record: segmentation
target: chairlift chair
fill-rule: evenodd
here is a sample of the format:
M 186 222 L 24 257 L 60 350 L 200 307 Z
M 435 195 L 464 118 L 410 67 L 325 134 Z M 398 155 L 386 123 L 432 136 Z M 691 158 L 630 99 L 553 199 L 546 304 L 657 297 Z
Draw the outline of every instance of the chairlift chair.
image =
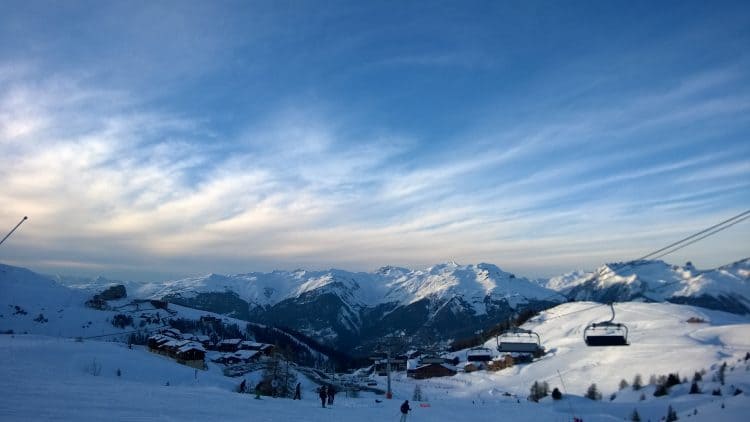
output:
M 486 362 L 492 360 L 493 356 L 492 352 L 490 349 L 483 347 L 477 347 L 470 349 L 467 353 L 467 361 L 472 362 Z
M 629 345 L 628 340 L 628 328 L 625 324 L 614 322 L 615 314 L 613 303 L 609 303 L 612 312 L 612 316 L 608 321 L 604 321 L 590 324 L 584 329 L 584 339 L 587 346 L 625 346 Z
M 502 353 L 530 353 L 536 356 L 543 354 L 543 348 L 541 344 L 540 336 L 536 332 L 516 327 L 514 327 L 504 332 L 496 338 L 497 344 L 497 350 Z

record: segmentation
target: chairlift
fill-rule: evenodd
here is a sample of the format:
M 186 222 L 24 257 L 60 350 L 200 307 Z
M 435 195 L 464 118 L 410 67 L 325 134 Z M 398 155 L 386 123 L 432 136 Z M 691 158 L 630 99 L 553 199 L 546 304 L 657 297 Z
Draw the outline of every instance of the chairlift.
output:
M 502 353 L 530 353 L 536 356 L 543 355 L 544 349 L 541 345 L 541 340 L 539 334 L 530 330 L 514 327 L 504 332 L 496 338 L 497 346 L 497 350 Z
M 584 330 L 584 339 L 587 346 L 625 346 L 629 345 L 628 340 L 628 329 L 625 324 L 614 322 L 615 314 L 613 303 L 610 304 L 612 316 L 609 320 L 590 324 Z
M 492 360 L 493 354 L 491 350 L 485 347 L 476 347 L 471 349 L 467 353 L 467 361 L 472 362 L 486 362 Z

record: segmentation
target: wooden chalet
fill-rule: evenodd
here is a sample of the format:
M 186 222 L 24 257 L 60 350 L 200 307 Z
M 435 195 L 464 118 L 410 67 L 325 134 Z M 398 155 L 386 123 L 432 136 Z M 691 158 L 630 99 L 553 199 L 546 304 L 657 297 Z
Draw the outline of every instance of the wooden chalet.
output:
M 179 363 L 200 369 L 205 369 L 205 349 L 201 344 L 193 341 L 174 338 L 163 334 L 157 334 L 148 338 L 148 346 L 150 351 L 160 354 L 168 356 L 174 359 Z
M 424 355 L 420 357 L 418 361 L 418 365 L 421 366 L 431 364 L 444 364 L 448 361 L 444 358 L 439 356 L 433 355 Z
M 178 363 L 193 367 L 199 369 L 206 369 L 205 358 L 206 352 L 201 344 L 194 342 L 189 342 L 177 348 L 174 356 Z
M 214 360 L 215 362 L 227 365 L 235 365 L 245 363 L 249 363 L 254 362 L 258 360 L 262 354 L 260 351 L 245 350 L 241 350 L 233 353 L 226 353 L 222 354 L 219 358 Z
M 512 355 L 508 354 L 504 355 L 496 358 L 487 363 L 487 371 L 498 371 L 513 366 L 514 362 Z
M 221 341 L 217 344 L 217 350 L 223 352 L 235 352 L 239 350 L 239 347 L 243 340 L 239 338 L 235 338 L 233 339 L 225 339 Z
M 438 377 L 453 376 L 458 372 L 452 367 L 445 364 L 432 363 L 430 364 L 423 365 L 407 372 L 407 376 L 417 379 L 425 379 Z
M 475 372 L 481 369 L 483 369 L 480 362 L 465 362 L 462 366 L 463 372 L 468 373 Z
M 238 350 L 258 351 L 265 355 L 271 355 L 274 349 L 274 346 L 270 344 L 254 342 L 255 341 L 243 341 L 238 345 Z

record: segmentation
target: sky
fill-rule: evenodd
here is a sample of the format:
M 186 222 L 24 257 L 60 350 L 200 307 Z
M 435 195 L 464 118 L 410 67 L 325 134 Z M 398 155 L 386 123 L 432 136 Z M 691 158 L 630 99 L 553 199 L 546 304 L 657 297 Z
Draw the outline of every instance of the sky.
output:
M 462 264 L 488 262 L 528 277 L 544 277 L 636 258 L 750 208 L 750 6 L 747 2 L 533 1 L 450 2 L 224 1 L 62 1 L 4 1 L 0 22 L 0 228 L 3 235 L 25 215 L 30 217 L 0 248 L 0 262 L 49 273 L 95 275 L 149 281 L 213 272 L 230 273 L 302 268 L 370 271 L 387 264 L 418 268 L 453 260 Z M 750 256 L 750 220 L 664 258 L 709 269 Z

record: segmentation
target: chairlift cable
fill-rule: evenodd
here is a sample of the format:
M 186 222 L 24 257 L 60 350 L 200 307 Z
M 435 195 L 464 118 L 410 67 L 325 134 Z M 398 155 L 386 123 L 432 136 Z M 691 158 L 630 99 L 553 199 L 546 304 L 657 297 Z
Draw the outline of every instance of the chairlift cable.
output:
M 717 232 L 736 224 L 750 217 L 750 209 L 743 212 L 723 221 L 680 240 L 669 245 L 635 260 L 638 261 L 650 258 L 652 255 L 656 255 L 673 247 L 679 245 L 705 233 L 729 223 L 732 223 L 724 227 L 720 228 Z M 662 257 L 675 251 L 672 251 L 654 258 Z M 704 238 L 701 238 L 694 241 L 702 240 Z M 687 243 L 692 245 L 693 242 Z M 681 246 L 680 249 L 685 246 Z M 738 219 L 738 221 L 733 221 Z
M 718 233 L 750 218 L 750 214 L 740 219 L 734 221 L 722 227 L 716 229 L 710 232 L 706 233 L 699 237 L 681 245 L 671 250 L 665 252 L 653 258 L 657 259 L 677 251 L 695 243 L 706 238 Z

